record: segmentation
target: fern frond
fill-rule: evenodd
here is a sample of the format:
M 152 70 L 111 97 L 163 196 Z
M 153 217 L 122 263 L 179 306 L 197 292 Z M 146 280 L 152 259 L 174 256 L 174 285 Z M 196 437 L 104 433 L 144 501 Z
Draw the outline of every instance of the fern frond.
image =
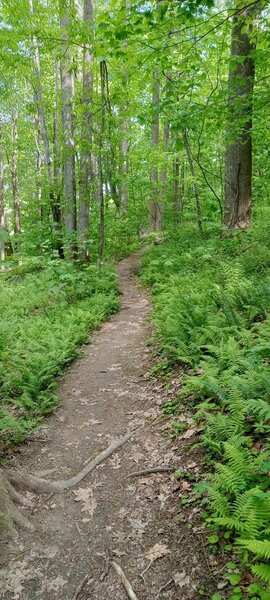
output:
M 252 566 L 252 571 L 254 575 L 255 575 L 269 585 L 270 585 L 270 566 L 263 563 L 259 563 Z
M 211 507 L 216 514 L 220 516 L 229 516 L 230 512 L 230 505 L 228 500 L 226 496 L 222 493 L 213 485 L 209 487 L 208 492 L 208 496 L 211 502 Z
M 267 560 L 270 559 L 270 541 L 268 540 L 262 540 L 264 541 L 256 540 L 243 540 L 241 539 L 237 541 L 248 550 L 254 554 L 259 558 Z

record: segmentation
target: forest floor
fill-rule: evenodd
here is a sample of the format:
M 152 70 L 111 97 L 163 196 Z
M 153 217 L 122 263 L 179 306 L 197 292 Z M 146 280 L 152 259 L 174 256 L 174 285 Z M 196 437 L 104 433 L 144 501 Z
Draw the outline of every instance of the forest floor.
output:
M 109 566 L 111 557 L 122 567 L 139 600 L 171 599 L 197 599 L 202 594 L 209 599 L 216 586 L 217 562 L 204 545 L 198 508 L 183 510 L 179 502 L 179 495 L 186 493 L 188 482 L 179 483 L 170 473 L 159 473 L 132 478 L 126 477 L 132 472 L 158 466 L 173 466 L 192 469 L 197 466 L 180 441 L 164 435 L 164 421 L 159 408 L 171 392 L 149 377 L 149 350 L 146 344 L 150 331 L 148 319 L 151 307 L 146 292 L 135 283 L 134 270 L 139 266 L 142 250 L 118 264 L 122 303 L 121 310 L 96 333 L 93 343 L 84 347 L 84 356 L 73 362 L 60 382 L 58 410 L 10 457 L 9 464 L 26 472 L 45 475 L 49 478 L 68 478 L 77 472 L 89 459 L 109 445 L 112 441 L 134 428 L 138 428 L 133 437 L 108 459 L 96 468 L 77 488 L 59 495 L 36 496 L 30 493 L 34 506 L 26 511 L 35 528 L 35 533 L 21 531 L 18 542 L 0 543 L 0 575 L 2 599 L 35 600 L 88 600 L 126 600 L 128 596 L 117 573 Z

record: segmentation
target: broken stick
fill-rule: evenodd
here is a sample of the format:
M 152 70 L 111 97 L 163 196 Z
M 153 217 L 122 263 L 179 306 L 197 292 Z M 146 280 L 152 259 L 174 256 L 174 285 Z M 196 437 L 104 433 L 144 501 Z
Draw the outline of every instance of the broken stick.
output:
M 112 565 L 117 574 L 118 574 L 130 600 L 138 600 L 138 598 L 135 593 L 131 586 L 130 582 L 128 580 L 119 564 L 114 561 L 112 561 Z

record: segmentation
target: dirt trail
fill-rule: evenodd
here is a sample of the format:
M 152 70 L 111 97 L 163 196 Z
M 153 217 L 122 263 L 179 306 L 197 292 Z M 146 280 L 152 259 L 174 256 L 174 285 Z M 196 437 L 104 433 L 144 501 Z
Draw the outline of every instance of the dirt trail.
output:
M 13 465 L 38 475 L 52 469 L 47 478 L 69 477 L 76 473 L 87 459 L 108 446 L 111 441 L 137 426 L 144 425 L 135 436 L 92 473 L 73 491 L 51 497 L 35 497 L 36 507 L 27 513 L 36 528 L 36 533 L 22 532 L 18 543 L 0 544 L 1 558 L 0 562 L 1 598 L 11 600 L 73 600 L 77 588 L 87 575 L 89 580 L 77 597 L 81 600 L 127 600 L 127 594 L 113 568 L 106 575 L 107 553 L 114 553 L 115 559 L 123 568 L 140 600 L 198 598 L 198 589 L 210 578 L 208 560 L 202 551 L 199 535 L 191 517 L 188 523 L 180 508 L 174 477 L 166 473 L 131 479 L 125 478 L 129 473 L 143 468 L 176 464 L 177 445 L 162 436 L 153 420 L 158 413 L 161 396 L 161 389 L 146 377 L 148 354 L 145 342 L 149 334 L 146 318 L 149 312 L 149 303 L 146 293 L 137 287 L 132 273 L 140 261 L 141 251 L 121 262 L 118 269 L 122 296 L 122 306 L 120 312 L 104 325 L 96 335 L 92 344 L 85 347 L 84 357 L 75 361 L 70 367 L 61 381 L 59 409 L 48 419 L 42 435 L 38 435 L 13 458 Z M 150 563 L 144 554 L 156 544 L 158 557 L 143 576 L 139 576 Z

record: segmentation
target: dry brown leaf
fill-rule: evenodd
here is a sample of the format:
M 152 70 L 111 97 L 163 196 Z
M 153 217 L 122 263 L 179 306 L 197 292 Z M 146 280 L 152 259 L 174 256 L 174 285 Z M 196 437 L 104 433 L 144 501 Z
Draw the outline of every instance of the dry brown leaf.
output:
M 181 490 L 184 491 L 188 491 L 192 488 L 191 484 L 186 481 L 182 481 L 181 484 Z
M 195 428 L 189 428 L 185 433 L 180 436 L 180 439 L 188 439 L 194 436 L 199 430 Z
M 75 497 L 75 501 L 78 502 L 83 502 L 83 507 L 81 508 L 81 512 L 87 512 L 92 518 L 97 506 L 97 505 L 96 501 L 94 497 L 92 488 L 77 488 L 79 489 L 73 491 L 73 493 Z
M 145 557 L 151 562 L 152 562 L 168 554 L 170 554 L 170 551 L 166 545 L 164 544 L 157 543 L 146 552 Z
M 186 586 L 190 586 L 190 578 L 183 569 L 183 572 L 177 573 L 175 573 L 173 578 L 176 586 L 182 588 Z

